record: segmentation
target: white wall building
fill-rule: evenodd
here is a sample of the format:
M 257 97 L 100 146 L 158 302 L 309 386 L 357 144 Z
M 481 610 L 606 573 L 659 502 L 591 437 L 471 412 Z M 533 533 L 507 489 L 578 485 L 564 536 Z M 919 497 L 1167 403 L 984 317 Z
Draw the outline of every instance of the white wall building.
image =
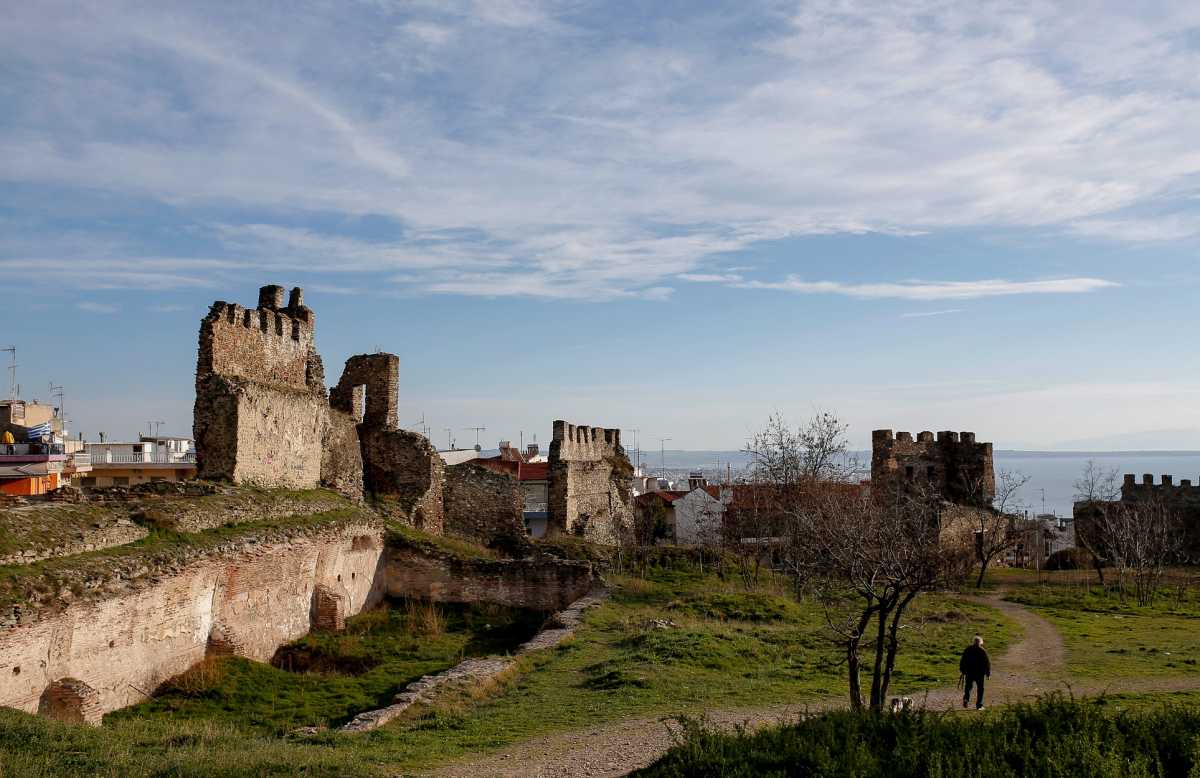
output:
M 716 487 L 699 487 L 672 502 L 675 512 L 675 542 L 680 545 L 696 545 L 714 543 L 720 539 L 725 508 L 725 503 L 716 496 L 719 492 Z

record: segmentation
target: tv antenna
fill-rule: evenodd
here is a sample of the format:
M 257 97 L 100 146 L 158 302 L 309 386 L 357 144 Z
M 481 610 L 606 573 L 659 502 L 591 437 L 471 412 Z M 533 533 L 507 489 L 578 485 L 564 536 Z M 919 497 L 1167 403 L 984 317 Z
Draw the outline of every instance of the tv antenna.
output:
M 464 427 L 463 430 L 474 430 L 476 434 L 476 448 L 479 449 L 480 447 L 480 433 L 488 429 L 484 426 L 477 426 L 475 427 Z
M 49 384 L 49 394 L 52 400 L 57 398 L 58 402 L 58 408 L 59 416 L 65 435 L 66 425 L 66 420 L 64 394 L 64 387 L 61 385 L 56 385 L 51 381 Z
M 147 422 L 150 433 L 152 437 L 158 437 L 158 433 L 162 425 L 166 422 L 162 420 L 148 420 Z
M 447 441 L 448 443 L 447 450 L 451 451 L 454 450 L 454 446 L 451 435 L 452 431 L 452 428 L 443 428 L 447 435 Z
M 7 346 L 9 347 L 0 348 L 0 352 L 7 352 L 10 356 L 10 362 L 8 369 L 10 376 L 10 386 L 9 399 L 17 399 L 18 389 L 16 378 L 18 364 L 16 360 L 16 352 L 17 350 L 15 346 Z
M 664 438 L 660 438 L 660 453 L 661 459 L 662 477 L 666 480 L 665 455 L 665 442 L 671 441 L 673 438 L 668 437 Z

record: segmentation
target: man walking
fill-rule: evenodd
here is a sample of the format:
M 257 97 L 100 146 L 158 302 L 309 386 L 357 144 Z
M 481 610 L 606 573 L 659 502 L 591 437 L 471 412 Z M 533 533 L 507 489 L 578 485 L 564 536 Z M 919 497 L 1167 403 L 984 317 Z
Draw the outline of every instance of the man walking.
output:
M 965 678 L 963 704 L 964 709 L 968 707 L 972 686 L 976 686 L 976 710 L 983 710 L 984 684 L 984 678 L 990 678 L 990 660 L 987 652 L 983 647 L 983 638 L 979 635 L 975 635 L 971 644 L 963 651 L 960 661 L 960 674 Z

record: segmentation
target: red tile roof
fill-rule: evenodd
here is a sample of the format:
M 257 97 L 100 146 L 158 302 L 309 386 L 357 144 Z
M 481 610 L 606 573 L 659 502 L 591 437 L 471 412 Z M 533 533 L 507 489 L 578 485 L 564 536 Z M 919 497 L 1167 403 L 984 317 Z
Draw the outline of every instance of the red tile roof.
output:
M 531 481 L 548 480 L 549 462 L 536 462 L 534 463 L 522 463 L 519 467 L 518 479 L 522 481 Z

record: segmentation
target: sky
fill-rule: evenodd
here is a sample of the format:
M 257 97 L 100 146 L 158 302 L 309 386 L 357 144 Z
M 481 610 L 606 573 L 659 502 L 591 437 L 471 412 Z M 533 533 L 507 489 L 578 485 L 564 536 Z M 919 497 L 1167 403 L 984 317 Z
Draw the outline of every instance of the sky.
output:
M 773 412 L 796 422 L 828 409 L 849 423 L 852 445 L 867 446 L 872 428 L 971 430 L 1002 448 L 1200 448 L 1200 360 L 1195 359 L 1200 223 L 1200 3 L 1055 3 L 495 0 L 151 3 L 13 3 L 0 21 L 0 272 L 0 346 L 15 345 L 23 397 L 47 399 L 51 383 L 65 387 L 67 417 L 88 437 L 130 438 L 157 420 L 165 433 L 190 431 L 198 322 L 214 299 L 253 305 L 261 284 L 303 285 L 330 384 L 349 355 L 381 349 L 401 356 L 401 423 L 428 426 L 438 445 L 505 439 L 547 440 L 553 418 L 620 428 L 646 449 L 739 449 Z

